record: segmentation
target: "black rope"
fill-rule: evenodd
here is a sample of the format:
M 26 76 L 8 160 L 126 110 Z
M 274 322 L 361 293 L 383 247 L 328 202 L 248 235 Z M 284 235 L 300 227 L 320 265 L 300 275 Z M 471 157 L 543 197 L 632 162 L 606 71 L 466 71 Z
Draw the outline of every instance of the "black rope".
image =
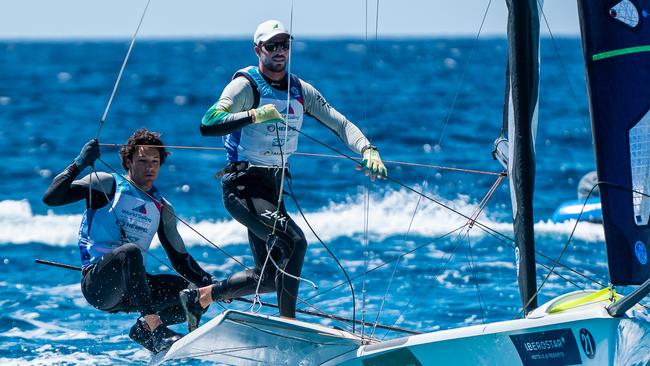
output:
M 305 222 L 308 226 L 310 230 L 314 235 L 320 243 L 327 251 L 334 260 L 343 273 L 348 283 L 350 290 L 352 298 L 352 306 L 353 332 L 355 332 L 354 324 L 356 323 L 356 300 L 354 288 L 347 272 L 336 256 L 331 250 L 318 235 L 313 228 L 307 219 L 302 210 L 299 204 L 292 187 L 292 183 L 290 179 L 286 182 L 288 182 L 288 186 L 290 190 L 291 196 Z
M 502 233 L 501 233 L 478 221 L 474 220 L 470 217 L 435 199 L 389 176 L 386 179 L 434 203 L 466 219 L 474 222 L 478 227 L 489 235 L 496 237 L 499 236 L 513 242 L 515 240 L 511 238 Z M 302 131 L 290 126 L 285 123 L 285 127 L 292 129 L 300 134 L 325 147 L 350 160 L 354 162 L 358 165 L 362 165 L 360 161 L 341 151 L 321 141 Z
M 587 202 L 594 190 L 599 184 L 595 184 L 592 188 L 586 198 L 576 221 L 572 229 L 571 233 L 564 246 L 560 254 L 553 264 L 549 271 L 544 278 L 542 282 L 535 292 L 531 297 L 517 313 L 514 318 L 518 318 L 530 304 L 534 299 L 536 299 L 539 293 L 549 278 L 552 273 L 554 273 L 556 267 L 565 253 L 569 246 L 571 242 L 578 224 L 579 223 L 587 203 Z
M 433 243 L 443 239 L 447 237 L 466 226 L 468 224 L 463 224 L 463 225 L 438 237 L 418 246 L 383 263 L 374 267 L 364 272 L 369 273 L 381 268 L 399 259 L 420 249 Z M 318 297 L 335 289 L 345 284 L 345 282 L 341 282 L 306 299 L 309 300 Z M 361 273 L 351 278 L 351 282 L 363 276 L 365 274 Z

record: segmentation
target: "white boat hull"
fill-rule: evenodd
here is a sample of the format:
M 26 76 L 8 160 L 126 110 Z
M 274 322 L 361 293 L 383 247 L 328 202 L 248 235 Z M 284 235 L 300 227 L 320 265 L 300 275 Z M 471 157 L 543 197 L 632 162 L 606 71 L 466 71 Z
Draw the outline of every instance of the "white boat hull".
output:
M 348 332 L 299 321 L 231 310 L 227 310 L 177 342 L 166 352 L 155 355 L 150 363 L 154 365 L 173 360 L 198 359 L 229 365 L 317 365 L 346 353 L 354 353 L 361 344 L 360 338 Z
M 548 309 L 555 304 L 584 295 L 584 293 L 572 293 L 560 297 L 543 305 L 530 314 L 527 318 L 428 333 L 364 345 L 358 336 L 344 331 L 304 322 L 235 311 L 227 311 L 174 344 L 167 353 L 154 356 L 152 364 L 181 359 L 194 358 L 232 365 L 306 365 L 345 366 L 490 365 L 544 366 L 551 365 L 650 365 L 650 324 L 646 314 L 630 310 L 626 316 L 617 318 L 610 316 L 603 301 L 552 313 Z
M 557 314 L 548 314 L 541 308 L 531 314 L 528 318 L 436 332 L 402 338 L 360 347 L 355 355 L 345 355 L 324 364 L 346 366 L 415 365 L 514 365 L 518 366 L 551 365 L 650 365 L 650 324 L 647 320 L 627 317 L 617 318 L 610 317 L 602 303 L 598 303 Z

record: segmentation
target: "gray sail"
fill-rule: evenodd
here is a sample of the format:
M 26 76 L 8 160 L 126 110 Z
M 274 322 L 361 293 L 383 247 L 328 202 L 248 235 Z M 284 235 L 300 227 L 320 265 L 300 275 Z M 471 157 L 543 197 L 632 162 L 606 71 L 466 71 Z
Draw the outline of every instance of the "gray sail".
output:
M 495 143 L 495 157 L 507 167 L 510 187 L 516 247 L 515 251 L 519 289 L 524 310 L 527 314 L 537 306 L 533 206 L 533 198 L 535 175 L 535 139 L 537 124 L 539 80 L 539 21 L 538 0 L 507 0 L 508 10 L 508 57 L 506 75 L 506 95 L 504 109 L 504 130 L 501 137 Z

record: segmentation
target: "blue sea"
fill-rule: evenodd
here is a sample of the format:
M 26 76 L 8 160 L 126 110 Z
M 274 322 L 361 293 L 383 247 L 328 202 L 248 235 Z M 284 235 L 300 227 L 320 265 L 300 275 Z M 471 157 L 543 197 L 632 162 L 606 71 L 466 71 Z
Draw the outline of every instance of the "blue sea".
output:
M 506 39 L 441 38 L 437 39 L 386 39 L 373 42 L 351 39 L 295 41 L 290 69 L 320 90 L 328 101 L 364 131 L 379 148 L 391 177 L 401 183 L 370 181 L 346 158 L 296 155 L 290 160 L 295 196 L 314 235 L 291 199 L 286 200 L 288 210 L 303 229 L 310 243 L 302 275 L 319 286 L 318 290 L 303 282 L 300 295 L 319 309 L 338 316 L 352 317 L 352 304 L 348 284 L 336 287 L 346 278 L 316 237 L 324 241 L 354 280 L 358 319 L 422 331 L 433 331 L 515 318 L 520 306 L 511 239 L 491 235 L 435 202 L 439 202 L 469 216 L 475 213 L 497 176 L 429 167 L 433 165 L 500 173 L 501 167 L 492 157 L 493 142 L 501 132 L 506 52 Z M 23 42 L 1 41 L 0 46 L 0 284 L 4 294 L 0 299 L 0 365 L 87 365 L 146 364 L 150 355 L 126 336 L 138 314 L 107 314 L 88 306 L 81 293 L 79 272 L 36 264 L 36 258 L 78 265 L 77 233 L 84 205 L 80 203 L 50 209 L 40 201 L 51 180 L 72 161 L 84 143 L 95 136 L 128 45 L 128 41 L 87 41 Z M 224 151 L 204 149 L 222 147 L 220 139 L 200 136 L 199 121 L 237 69 L 258 62 L 248 40 L 137 41 L 99 137 L 100 144 L 121 144 L 139 126 L 161 132 L 165 144 L 195 148 L 173 148 L 156 185 L 190 227 L 179 223 L 179 230 L 195 259 L 218 279 L 242 268 L 215 248 L 213 244 L 252 266 L 244 228 L 228 216 L 221 199 L 221 186 L 213 174 L 224 165 Z M 541 79 L 535 201 L 536 245 L 538 252 L 555 260 L 567 242 L 576 222 L 554 223 L 549 220 L 559 203 L 576 198 L 577 181 L 594 167 L 582 53 L 579 38 L 542 39 L 541 50 Z M 560 267 L 541 290 L 541 302 L 567 292 L 608 282 L 604 237 L 601 225 L 580 222 L 561 262 L 576 272 Z M 478 216 L 478 221 L 508 238 L 513 238 L 508 183 L 503 180 Z M 301 136 L 300 153 L 339 155 L 323 145 L 350 153 L 332 132 L 308 118 L 302 130 L 325 145 Z M 116 147 L 103 146 L 101 170 L 120 169 Z M 173 273 L 157 260 L 147 259 L 150 273 Z M 301 320 L 344 327 L 330 320 L 299 315 Z M 387 340 L 402 334 L 377 330 L 373 336 Z M 167 261 L 157 239 L 152 254 Z M 221 307 L 213 304 L 206 317 L 218 316 Z M 538 284 L 548 274 L 544 266 L 538 266 Z M 246 310 L 249 305 L 233 303 L 225 307 Z M 276 314 L 272 307 L 262 307 L 261 313 Z M 552 262 L 539 256 L 538 261 L 548 268 Z M 275 303 L 275 295 L 265 295 L 262 300 Z M 403 186 L 424 192 L 423 199 Z

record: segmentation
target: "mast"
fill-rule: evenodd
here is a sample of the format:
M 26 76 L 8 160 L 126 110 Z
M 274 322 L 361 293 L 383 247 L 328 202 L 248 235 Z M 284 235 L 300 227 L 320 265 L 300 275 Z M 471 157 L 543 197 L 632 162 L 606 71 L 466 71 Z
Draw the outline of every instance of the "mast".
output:
M 600 192 L 610 278 L 613 285 L 639 285 L 650 278 L 650 264 L 648 260 L 650 237 L 650 90 L 650 32 L 649 5 L 647 1 L 625 0 L 602 2 L 598 1 L 578 0 L 578 6 L 589 97 L 589 101 L 593 140 Z
M 535 175 L 535 138 L 537 126 L 539 79 L 539 18 L 536 0 L 506 0 L 509 12 L 508 19 L 508 58 L 506 74 L 506 97 L 504 108 L 504 129 L 507 125 L 507 144 L 502 144 L 505 131 L 496 143 L 495 157 L 501 157 L 501 162 L 507 165 L 511 196 L 516 247 L 515 252 L 519 287 L 523 308 L 526 314 L 537 307 L 533 203 L 533 198 Z M 507 146 L 507 159 L 505 159 L 505 146 Z

